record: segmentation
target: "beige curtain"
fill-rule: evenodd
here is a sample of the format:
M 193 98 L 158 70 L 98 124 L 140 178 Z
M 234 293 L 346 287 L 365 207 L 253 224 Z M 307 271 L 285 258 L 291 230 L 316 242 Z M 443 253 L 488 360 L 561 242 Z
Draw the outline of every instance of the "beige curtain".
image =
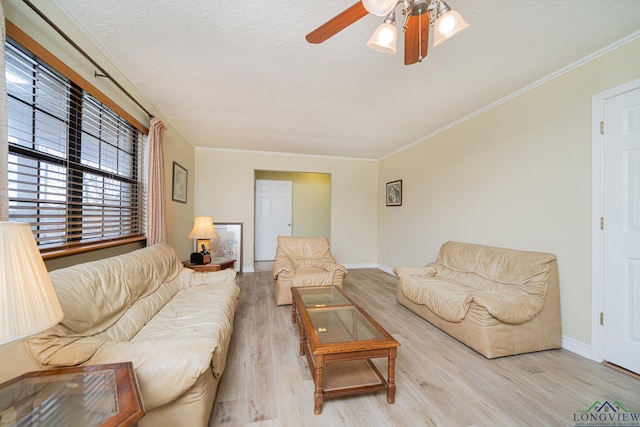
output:
M 5 27 L 4 8 L 0 0 L 0 28 L 1 36 L 0 59 L 0 66 L 3 70 L 0 74 L 0 221 L 7 221 L 9 216 L 8 213 L 8 157 L 7 112 L 7 96 L 5 74 Z
M 163 136 L 166 128 L 162 122 L 157 118 L 152 118 L 150 124 L 147 155 L 147 243 L 148 246 L 158 243 L 168 243 L 167 219 L 166 206 L 166 189 L 164 169 L 163 140 Z

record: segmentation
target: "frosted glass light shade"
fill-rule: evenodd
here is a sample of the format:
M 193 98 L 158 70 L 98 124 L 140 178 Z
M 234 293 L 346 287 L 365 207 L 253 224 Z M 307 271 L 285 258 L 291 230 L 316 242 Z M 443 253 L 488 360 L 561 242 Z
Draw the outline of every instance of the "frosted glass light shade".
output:
M 63 318 L 63 313 L 44 263 L 30 228 L 28 224 L 2 221 L 0 225 L 0 345 L 23 338 L 47 329 L 60 322 Z
M 367 46 L 381 52 L 393 54 L 397 52 L 396 48 L 397 36 L 396 26 L 386 22 L 379 25 L 367 43 Z
M 397 3 L 397 0 L 362 0 L 363 5 L 368 12 L 378 16 L 386 16 L 394 8 Z
M 460 15 L 460 14 L 450 9 L 448 12 L 440 16 L 436 21 L 434 27 L 434 47 L 439 45 L 470 26 Z

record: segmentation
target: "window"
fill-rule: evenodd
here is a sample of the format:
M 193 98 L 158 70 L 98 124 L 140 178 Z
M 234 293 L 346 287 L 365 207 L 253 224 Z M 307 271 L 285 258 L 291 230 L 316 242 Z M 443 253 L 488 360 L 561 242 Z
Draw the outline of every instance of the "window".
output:
M 40 250 L 59 249 L 143 235 L 143 189 L 141 176 L 144 135 L 137 129 L 76 84 L 57 72 L 13 41 L 7 38 L 5 65 L 8 98 L 9 178 L 9 216 L 11 221 L 30 223 Z

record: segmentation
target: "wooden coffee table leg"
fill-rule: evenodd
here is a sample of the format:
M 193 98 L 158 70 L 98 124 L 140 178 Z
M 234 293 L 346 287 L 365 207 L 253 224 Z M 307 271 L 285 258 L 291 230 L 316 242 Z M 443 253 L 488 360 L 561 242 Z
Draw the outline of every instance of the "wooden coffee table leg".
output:
M 395 394 L 396 390 L 395 379 L 395 361 L 397 354 L 397 347 L 392 347 L 394 348 L 390 348 L 388 360 L 388 369 L 387 392 L 387 402 L 391 404 L 395 403 Z
M 299 325 L 300 345 L 300 349 L 299 353 L 301 356 L 305 354 L 306 341 L 305 337 L 306 337 L 305 327 L 303 325 Z
M 296 322 L 296 305 L 294 300 L 292 303 L 292 323 L 295 324 Z
M 322 380 L 324 360 L 324 356 L 321 355 L 316 356 L 315 376 L 314 381 L 315 385 L 314 402 L 315 404 L 314 413 L 319 416 L 322 412 L 323 399 L 322 384 Z

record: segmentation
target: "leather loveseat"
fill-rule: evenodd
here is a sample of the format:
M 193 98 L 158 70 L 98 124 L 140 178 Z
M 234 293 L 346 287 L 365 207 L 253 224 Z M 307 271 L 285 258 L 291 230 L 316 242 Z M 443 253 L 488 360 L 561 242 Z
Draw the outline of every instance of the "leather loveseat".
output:
M 9 358 L 17 362 L 15 366 L 34 370 L 34 366 L 25 366 L 26 352 L 30 353 L 35 369 L 132 361 L 135 369 L 146 414 L 140 422 L 140 426 L 208 426 L 220 376 L 224 370 L 240 291 L 235 282 L 235 270 L 226 270 L 209 273 L 198 273 L 184 268 L 173 249 L 166 245 L 155 245 L 126 254 L 53 271 L 50 276 L 65 316 L 61 323 L 12 347 Z M 5 351 L 0 354 L 7 363 Z
M 398 278 L 396 294 L 397 301 L 447 333 L 488 358 L 492 358 L 561 347 L 561 324 L 557 260 L 554 254 L 523 251 L 447 241 L 441 246 L 437 260 L 424 267 L 399 267 L 394 270 Z

